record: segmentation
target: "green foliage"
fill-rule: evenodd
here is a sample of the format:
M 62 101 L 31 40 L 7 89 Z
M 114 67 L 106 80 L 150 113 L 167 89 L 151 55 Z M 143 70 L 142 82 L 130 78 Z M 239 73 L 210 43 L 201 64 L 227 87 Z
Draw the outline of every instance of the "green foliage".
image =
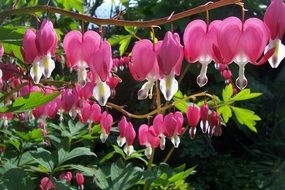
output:
M 210 109 L 214 109 L 217 108 L 218 113 L 221 115 L 225 124 L 228 123 L 229 119 L 233 117 L 233 113 L 239 124 L 247 126 L 251 131 L 256 132 L 256 121 L 260 121 L 262 119 L 252 111 L 248 109 L 243 108 L 239 108 L 233 105 L 237 102 L 251 99 L 256 98 L 262 95 L 262 93 L 251 93 L 250 89 L 244 89 L 234 95 L 233 92 L 234 94 L 233 86 L 230 84 L 223 89 L 222 94 L 222 99 L 221 101 L 219 97 L 213 96 L 212 100 L 209 100 L 208 103 L 210 107 Z M 188 106 L 191 102 L 188 99 L 186 95 L 185 95 L 180 91 L 179 91 L 175 94 L 174 98 L 175 102 L 174 103 L 176 108 L 183 112 L 186 112 Z M 203 101 L 202 101 L 197 105 L 201 105 Z
M 53 93 L 49 94 L 45 94 L 42 92 L 33 92 L 23 97 L 20 97 L 16 99 L 15 100 L 12 104 L 6 107 L 0 107 L 0 113 L 11 112 L 22 112 L 26 111 L 31 110 L 37 107 L 47 103 L 55 98 L 61 94 L 58 92 Z

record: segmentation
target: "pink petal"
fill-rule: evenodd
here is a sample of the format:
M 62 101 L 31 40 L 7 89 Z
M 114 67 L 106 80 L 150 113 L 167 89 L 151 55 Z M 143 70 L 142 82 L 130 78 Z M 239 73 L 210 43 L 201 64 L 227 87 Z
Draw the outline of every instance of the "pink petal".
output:
M 125 137 L 125 129 L 128 124 L 126 119 L 124 115 L 119 122 L 118 125 L 120 136 L 121 138 Z
M 146 145 L 147 142 L 148 144 L 148 126 L 146 124 L 142 124 L 139 128 L 138 136 L 139 140 L 139 144 L 142 145 Z
M 105 81 L 107 80 L 108 75 L 109 75 L 112 68 L 112 63 L 113 65 L 112 58 L 112 53 L 110 44 L 106 41 L 102 41 L 100 47 L 94 54 L 91 58 L 90 64 L 89 66 L 92 72 L 93 76 L 101 77 L 100 78 L 100 80 L 104 82 Z
M 161 46 L 159 50 L 158 57 L 158 63 L 160 70 L 161 74 L 166 75 L 168 75 L 175 69 L 176 74 L 179 75 L 180 73 L 181 64 L 183 59 L 183 48 L 181 44 L 180 45 L 180 40 L 178 34 L 172 34 L 172 33 L 168 31 L 165 35 Z M 174 67 L 178 66 L 177 67 L 177 68 Z
M 24 35 L 22 49 L 21 47 L 21 52 L 25 61 L 26 64 L 30 64 L 33 63 L 38 54 L 36 44 L 36 34 L 32 29 L 28 29 L 25 33 Z
M 141 81 L 146 79 L 147 75 L 151 73 L 157 63 L 157 60 L 156 55 L 154 51 L 154 47 L 153 43 L 149 40 L 144 39 L 137 42 L 135 44 L 132 50 L 132 60 L 130 64 L 131 72 L 134 77 L 135 80 L 139 80 Z
M 186 60 L 190 63 L 193 63 L 199 60 L 199 56 L 201 56 L 202 52 L 207 44 L 205 43 L 206 39 L 207 25 L 204 21 L 200 20 L 194 20 L 188 24 L 185 30 L 183 38 L 184 44 L 184 51 Z
M 128 146 L 132 145 L 135 139 L 136 135 L 136 133 L 134 129 L 132 124 L 129 122 L 125 129 L 125 135 L 126 141 Z
M 110 133 L 110 129 L 111 129 L 113 123 L 113 119 L 112 115 L 108 114 L 105 110 L 105 112 L 102 113 L 104 114 L 102 114 L 100 123 L 101 129 L 102 127 L 105 131 L 107 135 L 108 134 Z
M 260 57 L 264 50 L 268 41 L 268 34 L 265 26 L 262 21 L 256 18 L 251 18 L 247 20 L 246 20 L 243 27 L 243 31 L 242 35 L 240 39 L 240 47 L 241 49 L 250 60 L 251 63 L 255 63 L 258 58 Z
M 82 59 L 82 33 L 78 31 L 69 31 L 65 36 L 63 42 L 63 46 L 66 56 L 66 61 L 67 67 L 72 68 L 77 66 L 77 62 L 81 59 Z
M 193 104 L 192 105 L 190 104 L 187 109 L 186 116 L 187 116 L 188 122 L 191 128 L 192 127 L 196 127 L 200 120 L 200 108 L 197 106 Z
M 218 36 L 218 48 L 221 52 L 223 58 L 223 62 L 227 64 L 231 63 L 238 51 L 239 40 L 240 40 L 241 35 L 242 23 L 240 19 L 236 17 L 228 17 L 220 24 Z
M 277 38 L 282 39 L 283 35 L 285 31 L 285 5 L 282 0 L 271 0 L 271 4 L 268 7 L 264 15 L 264 23 L 266 24 L 270 31 L 271 40 L 273 40 Z
M 158 135 L 159 137 L 159 135 L 164 133 L 165 129 L 164 131 L 163 116 L 162 114 L 157 114 L 159 115 L 156 115 L 153 121 L 153 127 L 155 131 L 157 137 Z
M 95 123 L 98 123 L 100 121 L 101 115 L 101 108 L 98 104 L 94 103 L 93 103 L 91 108 L 91 112 L 89 118 L 93 120 L 92 121 Z
M 40 56 L 46 55 L 50 52 L 53 57 L 55 54 L 55 47 L 56 49 L 58 38 L 57 40 L 57 35 L 53 27 L 53 26 L 52 22 L 46 19 L 44 19 L 40 28 L 38 32 L 37 30 L 36 37 L 36 43 L 39 53 Z

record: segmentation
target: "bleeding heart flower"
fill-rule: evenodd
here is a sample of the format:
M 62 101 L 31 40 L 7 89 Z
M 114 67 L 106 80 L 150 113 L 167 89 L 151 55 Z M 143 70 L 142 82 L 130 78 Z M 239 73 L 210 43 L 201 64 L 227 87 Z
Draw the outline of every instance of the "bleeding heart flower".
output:
M 160 89 L 164 97 L 167 101 L 170 101 L 174 95 L 178 90 L 178 83 L 176 79 L 175 80 L 175 75 L 180 75 L 180 72 L 184 55 L 183 52 L 183 47 L 180 43 L 180 38 L 178 34 L 176 33 L 172 34 L 172 33 L 168 31 L 165 35 L 165 36 L 162 42 L 158 44 L 158 52 L 157 59 L 159 67 L 160 75 L 161 75 L 160 84 Z
M 165 146 L 165 133 L 164 118 L 162 114 L 157 114 L 159 115 L 156 115 L 153 121 L 153 127 L 157 137 L 158 135 L 160 138 L 160 149 L 163 150 L 164 150 Z
M 84 188 L 83 184 L 84 186 L 84 176 L 81 174 L 83 173 L 77 172 L 75 178 L 76 178 L 76 182 L 78 186 L 78 188 L 79 190 L 83 190 Z
M 61 180 L 65 180 L 65 181 L 70 183 L 72 179 L 72 174 L 69 170 L 68 172 L 63 172 L 65 173 L 60 174 L 59 179 Z
M 80 121 L 83 123 L 88 123 L 90 128 L 91 126 L 91 124 L 94 123 L 98 123 L 100 121 L 101 113 L 101 109 L 99 105 L 95 103 L 91 103 L 87 100 L 83 100 L 82 102 L 82 106 L 80 114 Z
M 49 190 L 56 189 L 56 188 L 52 181 L 47 177 L 43 177 L 40 182 L 39 188 L 41 189 L 39 190 Z
M 271 0 L 271 4 L 268 7 L 264 15 L 264 22 L 267 26 L 270 32 L 270 42 L 265 51 L 266 52 L 273 48 L 275 48 L 275 52 L 271 58 L 269 58 L 269 62 L 272 68 L 277 68 L 285 56 L 285 47 L 282 43 L 282 39 L 285 32 L 285 3 L 281 0 Z
M 64 49 L 66 54 L 66 61 L 67 67 L 77 70 L 78 83 L 82 85 L 83 87 L 86 83 L 87 75 L 86 67 L 87 69 L 90 64 L 90 60 L 93 54 L 99 49 L 101 38 L 99 34 L 94 31 L 89 31 L 85 32 L 82 36 L 82 33 L 78 31 L 72 31 L 68 33 L 67 33 L 64 39 L 63 44 Z
M 142 124 L 139 129 L 139 133 L 138 138 L 139 136 L 139 141 L 140 145 L 145 146 L 146 146 L 145 153 L 148 159 L 150 158 L 152 154 L 152 150 L 160 145 L 160 140 L 158 136 L 156 136 L 156 134 L 154 130 L 153 126 L 149 127 L 145 124 Z
M 91 62 L 89 66 L 90 68 L 96 84 L 93 90 L 93 95 L 94 97 L 98 102 L 101 106 L 105 106 L 109 97 L 110 97 L 111 93 L 110 87 L 106 84 L 106 81 L 111 71 L 113 63 L 112 60 L 112 53 L 110 44 L 106 41 L 102 41 L 99 48 L 94 54 L 91 58 Z
M 245 66 L 248 62 L 255 65 L 259 65 L 265 63 L 266 60 L 271 56 L 272 52 L 270 51 L 258 62 L 256 62 L 260 57 L 263 52 L 268 41 L 268 33 L 266 27 L 262 21 L 256 18 L 252 18 L 248 19 L 243 23 L 239 18 L 235 17 L 230 17 L 221 22 L 218 34 L 218 45 L 221 52 L 222 58 L 222 62 L 228 64 L 234 61 L 239 67 L 239 76 L 236 81 L 236 84 L 239 89 L 244 89 L 247 85 L 247 80 L 244 74 L 245 70 Z M 219 51 L 216 48 L 215 52 Z
M 0 119 L 4 121 L 3 124 L 4 127 L 8 127 L 8 124 L 9 120 L 12 120 L 14 116 L 13 113 L 0 113 Z
M 124 148 L 124 152 L 129 156 L 134 152 L 133 143 L 136 136 L 136 133 L 131 122 L 127 122 L 126 118 L 125 119 L 124 115 L 118 124 L 118 126 L 120 134 L 117 139 L 117 142 L 120 147 L 122 147 L 126 142 L 126 144 Z
M 179 136 L 183 134 L 184 130 L 182 127 L 184 121 L 183 116 L 181 112 L 177 112 L 173 113 L 170 113 L 164 117 L 163 126 L 164 124 L 165 134 L 166 136 L 171 139 L 171 141 L 173 144 L 176 149 L 179 146 L 180 142 L 180 138 Z
M 198 77 L 197 78 L 197 82 L 200 87 L 204 86 L 208 81 L 208 79 L 206 75 L 207 71 L 208 65 L 213 60 L 217 60 L 213 51 L 212 46 L 215 45 L 217 46 L 217 34 L 219 26 L 221 22 L 220 20 L 215 21 L 211 22 L 209 26 L 203 21 L 201 20 L 194 20 L 188 24 L 185 30 L 183 38 L 184 42 L 184 51 L 186 60 L 190 63 L 200 62 L 202 65 L 200 73 Z
M 132 50 L 132 59 L 130 63 L 129 61 L 129 68 L 132 75 L 135 80 L 141 81 L 148 80 L 142 87 L 139 91 L 138 94 L 138 99 L 140 100 L 145 99 L 150 96 L 151 99 L 152 95 L 152 89 L 156 80 L 160 79 L 159 73 L 159 69 L 157 61 L 156 45 L 151 42 L 150 40 L 144 39 L 135 43 L 135 44 Z
M 186 115 L 188 120 L 188 123 L 190 127 L 189 132 L 191 140 L 192 139 L 196 138 L 195 137 L 196 131 L 196 127 L 200 120 L 200 108 L 194 104 L 190 104 L 187 109 Z
M 210 115 L 209 122 L 210 127 L 208 128 L 208 132 L 209 138 L 210 136 L 211 138 L 214 133 L 217 127 L 218 129 L 217 134 L 220 134 L 221 132 L 221 119 L 219 115 L 218 115 L 216 111 L 212 111 Z
M 108 114 L 106 111 L 102 113 L 100 123 L 101 129 L 101 133 L 100 138 L 103 143 L 105 143 L 105 142 L 108 137 L 110 133 L 110 129 L 111 129 L 113 123 L 113 119 L 112 115 Z
M 202 132 L 205 133 L 207 132 L 209 127 L 208 119 L 209 109 L 208 104 L 209 103 L 205 102 L 204 103 L 200 108 L 200 119 L 201 117 L 200 125 Z
M 31 71 L 30 69 L 30 74 L 34 82 L 38 84 L 43 74 L 47 78 L 49 78 L 51 74 L 55 67 L 55 64 L 51 57 L 55 56 L 55 51 L 57 44 L 57 36 L 52 23 L 45 18 L 39 30 L 35 33 L 33 30 L 29 29 L 25 32 L 22 46 L 21 51 L 26 64 L 32 64 Z

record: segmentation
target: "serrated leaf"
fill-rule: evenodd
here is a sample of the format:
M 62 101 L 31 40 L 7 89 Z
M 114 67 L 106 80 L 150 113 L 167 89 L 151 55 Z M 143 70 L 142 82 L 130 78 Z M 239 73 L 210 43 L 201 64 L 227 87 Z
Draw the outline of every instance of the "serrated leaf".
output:
M 59 95 L 60 95 L 60 92 L 57 92 L 49 94 L 43 94 L 43 92 L 33 92 L 28 95 L 23 97 L 21 97 L 17 98 L 12 104 L 6 107 L 1 107 L 0 109 L 0 113 L 15 112 L 22 112 L 33 109 L 47 103 L 55 98 Z
M 232 111 L 230 107 L 231 106 L 226 105 L 224 106 L 222 106 L 218 108 L 218 112 L 221 116 L 222 115 L 224 122 L 227 123 L 228 121 L 232 116 Z
M 256 121 L 261 121 L 261 118 L 252 111 L 247 109 L 234 107 L 233 106 L 231 107 L 237 119 L 240 124 L 245 125 L 251 130 L 254 132 L 257 132 L 256 127 L 255 129 Z
M 225 102 L 229 101 L 231 97 L 233 94 L 233 88 L 232 84 L 230 84 L 226 86 L 223 90 L 222 95 L 223 99 Z
M 241 101 L 251 99 L 258 97 L 262 95 L 262 93 L 251 93 L 250 89 L 244 89 L 242 90 L 231 99 L 234 101 Z

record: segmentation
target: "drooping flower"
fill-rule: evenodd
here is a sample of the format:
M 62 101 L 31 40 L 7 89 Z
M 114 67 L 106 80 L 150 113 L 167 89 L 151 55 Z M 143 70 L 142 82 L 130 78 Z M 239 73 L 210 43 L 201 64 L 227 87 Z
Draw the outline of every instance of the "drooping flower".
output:
M 117 142 L 120 147 L 122 147 L 126 142 L 126 144 L 124 147 L 124 151 L 128 156 L 132 154 L 134 151 L 133 145 L 132 145 L 136 136 L 136 133 L 131 122 L 127 122 L 126 118 L 125 119 L 124 115 L 118 124 L 118 126 L 120 134 L 117 139 Z
M 78 188 L 79 190 L 83 190 L 84 188 L 84 176 L 81 174 L 83 173 L 77 172 L 75 178 L 76 178 L 76 182 L 78 186 Z
M 90 128 L 92 123 L 96 123 L 100 122 L 101 113 L 101 109 L 99 105 L 96 103 L 92 103 L 87 100 L 84 100 L 80 103 L 82 103 L 82 109 L 81 107 L 80 117 L 79 117 L 81 122 L 84 123 L 88 123 L 89 125 Z
M 82 36 L 82 33 L 78 31 L 72 31 L 68 33 L 67 33 L 63 41 L 63 44 L 64 50 L 66 54 L 66 63 L 69 68 L 77 70 L 78 83 L 82 85 L 83 87 L 86 83 L 87 75 L 87 70 L 86 70 L 91 63 L 90 62 L 91 56 L 99 49 L 100 43 L 101 38 L 99 34 L 94 31 L 89 31 L 85 32 Z
M 114 75 L 116 76 L 109 76 L 106 82 L 108 83 L 106 84 L 110 87 L 111 91 L 111 98 L 114 98 L 116 94 L 116 89 L 117 85 L 121 82 L 121 80 L 118 76 Z
M 156 136 L 156 134 L 154 130 L 153 126 L 149 127 L 145 124 L 142 124 L 139 129 L 139 133 L 138 138 L 139 136 L 139 141 L 140 145 L 145 146 L 146 146 L 145 152 L 145 156 L 146 154 L 147 158 L 149 158 L 151 157 L 153 149 L 158 147 L 160 144 L 160 140 L 158 136 Z
M 50 58 L 55 56 L 55 51 L 57 44 L 58 38 L 57 40 L 57 35 L 53 27 L 53 26 L 52 22 L 46 19 L 44 19 L 40 28 L 37 32 L 36 35 L 36 44 L 41 62 L 43 65 L 44 70 L 43 75 L 47 78 L 49 78 L 51 74 L 55 67 L 55 64 L 54 61 Z
M 196 127 L 200 120 L 200 108 L 198 106 L 194 104 L 190 104 L 187 109 L 186 115 L 188 120 L 188 123 L 190 127 L 189 132 L 191 140 L 192 139 L 196 138 L 195 137 L 196 131 Z
M 160 149 L 163 150 L 164 150 L 165 146 L 165 141 L 166 143 L 165 137 L 165 133 L 164 118 L 162 114 L 157 114 L 159 115 L 156 115 L 153 121 L 153 127 L 157 137 L 158 135 L 160 138 Z
M 165 131 L 165 135 L 170 139 L 176 149 L 179 146 L 180 142 L 180 138 L 179 136 L 183 134 L 184 130 L 182 127 L 184 121 L 183 116 L 181 112 L 177 112 L 173 113 L 170 113 L 164 117 L 164 119 L 163 123 Z
M 47 78 L 49 78 L 51 74 L 55 67 L 55 64 L 51 57 L 55 57 L 55 51 L 57 44 L 57 36 L 52 23 L 48 19 L 44 19 L 40 28 L 36 33 L 31 29 L 27 30 L 24 35 L 23 44 L 21 50 L 24 60 L 26 64 L 32 64 L 31 71 L 30 69 L 30 74 L 34 82 L 38 84 L 43 74 Z
M 172 34 L 172 33 L 168 31 L 165 35 L 163 41 L 159 44 L 158 51 L 157 62 L 158 60 L 159 69 L 161 78 L 160 81 L 160 89 L 162 93 L 167 101 L 170 101 L 174 95 L 178 90 L 178 83 L 176 79 L 175 80 L 175 75 L 180 75 L 180 72 L 184 55 L 183 52 L 183 48 L 181 44 L 180 43 L 180 38 L 178 34 L 176 33 Z
M 275 48 L 275 52 L 271 58 L 269 58 L 269 62 L 272 68 L 277 68 L 282 60 L 284 59 L 285 55 L 285 47 L 282 43 L 282 39 L 284 35 L 285 31 L 285 3 L 281 0 L 271 0 L 271 4 L 268 7 L 264 15 L 264 22 L 267 26 L 270 32 L 270 40 L 269 44 L 266 48 L 266 52 L 273 48 Z
M 91 70 L 94 80 L 96 84 L 93 90 L 93 95 L 94 97 L 101 106 L 105 106 L 107 101 L 111 94 L 111 92 L 110 88 L 106 83 L 106 81 L 110 74 L 113 65 L 112 58 L 112 53 L 110 44 L 106 41 L 101 41 L 101 43 L 98 50 L 95 52 L 91 58 L 91 62 L 89 66 Z
M 205 102 L 204 103 L 200 108 L 200 119 L 201 117 L 200 126 L 203 133 L 206 133 L 208 130 L 209 125 L 208 120 L 209 109 L 208 104 L 209 103 Z
M 108 137 L 110 133 L 110 129 L 111 129 L 113 123 L 113 119 L 112 115 L 111 115 L 105 111 L 105 112 L 102 113 L 100 121 L 101 133 L 100 138 L 103 143 L 105 142 Z
M 61 173 L 59 177 L 60 180 L 65 180 L 65 181 L 70 183 L 72 179 L 72 174 L 69 170 L 68 172 Z
M 218 20 L 211 22 L 209 26 L 204 21 L 200 20 L 194 20 L 188 24 L 185 30 L 183 38 L 184 42 L 184 51 L 186 60 L 190 63 L 194 63 L 198 61 L 202 65 L 199 76 L 197 78 L 197 82 L 200 87 L 204 86 L 208 81 L 208 79 L 206 75 L 207 71 L 208 65 L 212 60 L 216 60 L 216 58 L 212 47 L 214 43 L 217 47 L 217 34 L 219 26 L 222 21 Z
M 255 65 L 259 65 L 265 63 L 266 60 L 271 56 L 272 52 L 270 50 L 258 63 L 257 61 L 262 54 L 268 41 L 268 33 L 266 27 L 262 21 L 256 18 L 252 18 L 248 19 L 243 23 L 239 18 L 235 17 L 229 17 L 224 20 L 220 25 L 218 35 L 218 50 L 216 47 L 214 51 L 216 55 L 220 59 L 221 63 L 230 64 L 233 60 L 239 67 L 239 76 L 236 81 L 236 84 L 239 89 L 244 89 L 247 85 L 247 80 L 244 73 L 245 71 L 245 66 L 248 62 Z M 221 52 L 217 53 L 219 48 L 219 50 Z
M 4 120 L 3 125 L 4 127 L 8 127 L 8 124 L 9 120 L 12 120 L 14 116 L 13 113 L 0 113 L 0 118 L 3 122 Z
M 138 92 L 138 99 L 140 100 L 145 99 L 150 96 L 151 99 L 152 95 L 152 91 L 155 81 L 159 79 L 160 77 L 159 73 L 159 69 L 157 59 L 157 55 L 156 50 L 157 45 L 153 44 L 150 40 L 144 39 L 135 43 L 135 44 L 132 50 L 132 59 L 130 63 L 129 61 L 129 68 L 132 75 L 134 79 L 139 81 L 143 81 L 147 79 L 147 81 L 141 88 Z
M 39 188 L 41 189 L 39 190 L 55 190 L 56 188 L 53 182 L 47 177 L 43 177 L 40 182 Z
M 208 133 L 209 137 L 212 137 L 213 133 L 214 135 L 215 129 L 218 127 L 222 127 L 220 126 L 221 124 L 220 117 L 218 115 L 216 111 L 212 111 L 210 115 L 209 122 L 210 127 L 208 129 Z

